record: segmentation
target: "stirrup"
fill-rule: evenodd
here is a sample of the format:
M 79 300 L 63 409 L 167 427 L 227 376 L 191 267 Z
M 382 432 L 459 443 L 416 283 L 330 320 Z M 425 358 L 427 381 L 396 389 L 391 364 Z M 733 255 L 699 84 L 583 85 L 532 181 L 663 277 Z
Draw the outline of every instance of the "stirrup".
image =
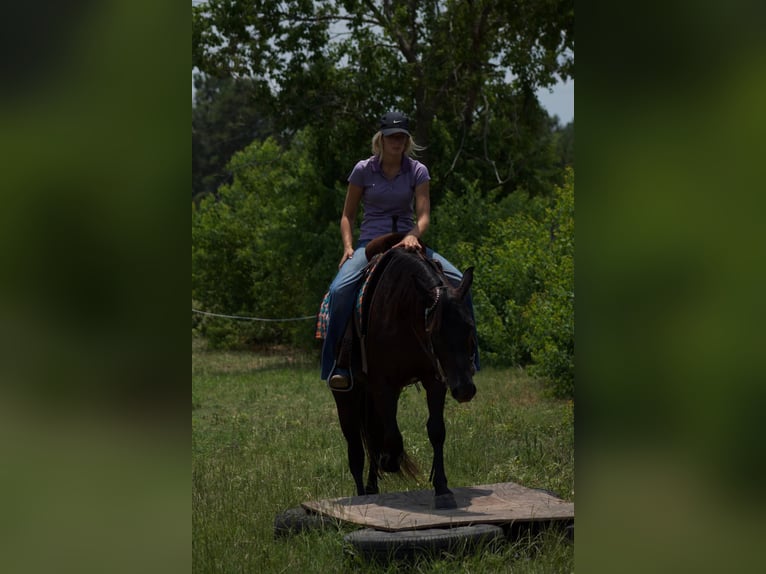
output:
M 351 378 L 350 373 L 348 375 L 337 372 L 332 375 L 328 381 L 328 385 L 332 390 L 337 391 L 349 391 L 352 387 L 352 382 Z

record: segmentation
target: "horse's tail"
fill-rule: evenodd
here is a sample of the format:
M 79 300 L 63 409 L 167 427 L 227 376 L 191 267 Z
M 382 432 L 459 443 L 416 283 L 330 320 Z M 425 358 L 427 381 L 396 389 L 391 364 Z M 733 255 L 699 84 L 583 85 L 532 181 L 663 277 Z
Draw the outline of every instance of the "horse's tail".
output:
M 420 475 L 420 470 L 418 466 L 413 459 L 412 460 L 404 449 L 402 452 L 402 457 L 400 463 L 400 470 L 403 474 L 409 478 L 417 481 Z
M 421 472 L 419 467 L 415 461 L 414 461 L 403 448 L 399 462 L 399 472 L 408 478 L 417 481 L 421 476 Z M 365 450 L 368 460 L 373 460 L 373 457 L 380 457 L 380 451 L 376 451 L 371 447 L 370 436 L 367 428 L 363 424 L 362 431 L 362 437 Z M 378 478 L 382 478 L 384 473 L 380 465 L 376 465 L 376 473 Z

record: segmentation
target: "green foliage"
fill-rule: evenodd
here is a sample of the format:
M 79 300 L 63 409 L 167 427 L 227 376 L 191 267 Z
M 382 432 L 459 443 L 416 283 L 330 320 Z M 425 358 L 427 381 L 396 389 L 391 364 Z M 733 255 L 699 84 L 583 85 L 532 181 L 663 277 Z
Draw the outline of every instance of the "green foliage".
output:
M 552 383 L 552 389 L 557 396 L 572 397 L 574 392 L 574 183 L 571 171 L 565 186 L 556 190 L 553 203 L 546 210 L 546 224 L 550 230 L 551 241 L 547 259 L 541 271 L 544 288 L 533 295 L 523 313 L 523 317 L 528 328 L 521 337 L 534 362 L 530 372 L 541 376 Z
M 495 202 L 496 194 L 483 195 L 475 185 L 468 185 L 461 196 L 449 192 L 434 213 L 434 247 L 460 268 L 475 265 L 476 271 L 473 292 L 482 360 L 489 363 L 530 365 L 530 372 L 547 380 L 556 396 L 572 397 L 574 388 L 574 174 L 570 168 L 563 187 L 557 187 L 551 197 L 531 197 L 520 192 Z
M 192 297 L 205 311 L 234 315 L 272 319 L 303 317 L 316 313 L 323 291 L 331 279 L 330 270 L 338 249 L 337 229 L 315 214 L 323 212 L 322 203 L 334 203 L 335 191 L 319 186 L 307 146 L 311 134 L 305 133 L 297 137 L 291 149 L 283 150 L 272 139 L 254 143 L 234 156 L 228 167 L 233 174 L 233 184 L 220 187 L 218 199 L 209 196 L 192 210 Z M 228 347 L 245 344 L 288 342 L 307 346 L 313 333 L 311 322 L 228 322 L 218 319 L 201 321 L 198 329 L 210 338 L 212 345 Z
M 556 153 L 561 166 L 567 166 L 574 167 L 575 163 L 575 138 L 574 121 L 570 121 L 565 127 L 557 127 L 554 133 L 554 140 L 556 148 Z
M 205 194 L 216 194 L 219 186 L 231 179 L 225 167 L 234 153 L 243 149 L 255 139 L 263 139 L 273 131 L 273 115 L 270 111 L 274 99 L 264 81 L 197 75 L 194 79 L 196 89 L 192 115 L 192 197 L 199 199 Z
M 535 95 L 536 88 L 552 86 L 558 79 L 574 78 L 574 9 L 572 0 L 537 0 L 533 2 L 473 2 L 414 0 L 378 5 L 360 0 L 309 2 L 294 0 L 281 2 L 208 0 L 204 6 L 193 7 L 192 66 L 201 76 L 257 79 L 252 102 L 273 124 L 273 133 L 283 145 L 289 145 L 287 138 L 309 125 L 327 137 L 326 154 L 346 162 L 339 166 L 332 160 L 320 175 L 327 186 L 333 169 L 348 170 L 349 157 L 360 157 L 369 144 L 370 129 L 383 112 L 398 108 L 412 115 L 416 141 L 427 147 L 422 156 L 434 175 L 434 185 L 456 186 L 452 178 L 481 182 L 483 188 L 501 186 L 505 196 L 520 188 L 532 194 L 547 193 L 561 180 L 550 121 Z

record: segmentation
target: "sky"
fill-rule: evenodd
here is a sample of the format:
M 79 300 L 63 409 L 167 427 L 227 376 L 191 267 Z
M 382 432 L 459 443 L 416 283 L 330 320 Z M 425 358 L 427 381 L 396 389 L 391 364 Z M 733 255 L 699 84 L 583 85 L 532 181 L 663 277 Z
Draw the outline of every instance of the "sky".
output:
M 537 96 L 543 106 L 551 116 L 558 115 L 561 126 L 563 126 L 574 120 L 574 79 L 565 83 L 560 81 L 552 89 L 552 93 L 548 88 L 537 90 Z

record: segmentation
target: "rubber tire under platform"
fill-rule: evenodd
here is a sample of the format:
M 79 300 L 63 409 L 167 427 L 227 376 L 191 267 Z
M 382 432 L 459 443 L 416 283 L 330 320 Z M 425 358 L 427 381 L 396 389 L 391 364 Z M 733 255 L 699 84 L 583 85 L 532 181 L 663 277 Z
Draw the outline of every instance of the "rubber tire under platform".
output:
M 408 560 L 420 554 L 435 555 L 445 552 L 452 554 L 473 552 L 478 546 L 485 546 L 505 541 L 504 532 L 501 526 L 487 524 L 474 525 L 442 529 L 430 529 L 389 532 L 367 528 L 355 531 L 344 536 L 344 541 L 353 548 L 353 552 L 367 559 L 382 562 L 392 560 Z

